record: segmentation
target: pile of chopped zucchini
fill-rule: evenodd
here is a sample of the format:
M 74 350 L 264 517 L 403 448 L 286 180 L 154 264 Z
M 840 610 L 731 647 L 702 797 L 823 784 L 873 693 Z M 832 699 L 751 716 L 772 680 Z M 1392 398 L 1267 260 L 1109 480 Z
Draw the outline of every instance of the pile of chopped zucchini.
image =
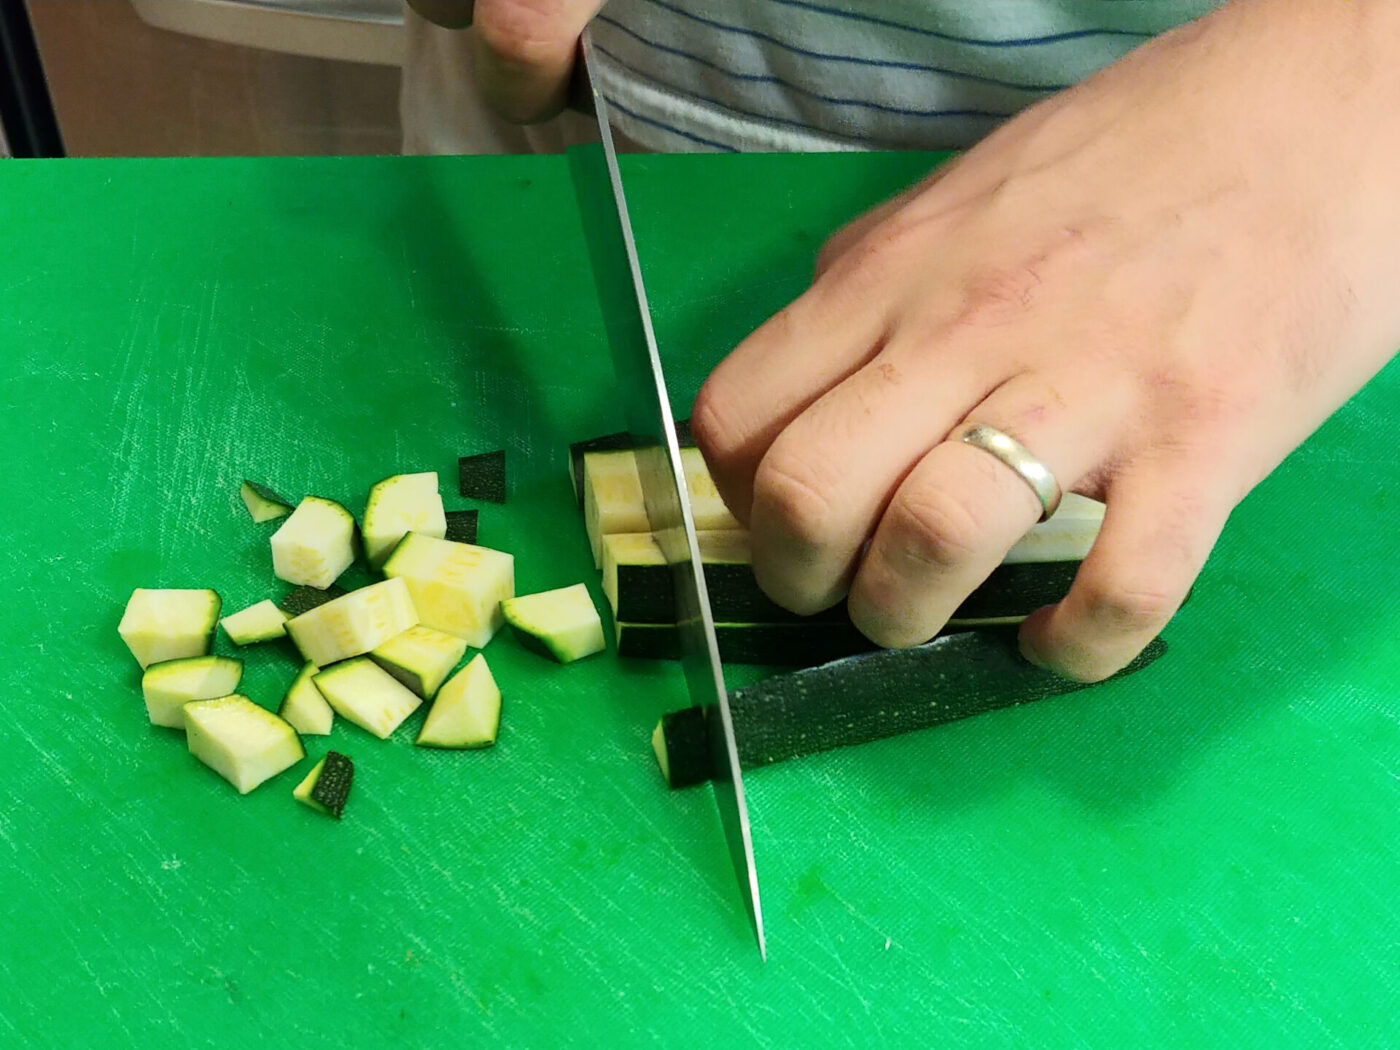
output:
M 254 522 L 281 521 L 268 540 L 274 574 L 295 586 L 279 599 L 265 598 L 221 618 L 222 600 L 213 589 L 136 589 L 119 624 L 120 635 L 143 668 L 142 691 L 150 723 L 184 730 L 189 752 L 244 794 L 301 761 L 306 755 L 302 737 L 330 735 L 338 717 L 386 740 L 419 708 L 429 704 L 415 743 L 433 749 L 482 749 L 496 744 L 502 695 L 481 651 L 508 620 L 525 643 L 563 663 L 603 649 L 602 623 L 584 585 L 516 598 L 513 555 L 476 544 L 477 510 L 445 511 L 434 471 L 392 476 L 372 485 L 361 523 L 339 502 L 311 495 L 294 505 L 263 484 L 244 480 L 238 493 Z M 244 661 L 212 652 L 219 625 L 231 643 L 241 647 L 287 639 L 290 681 L 276 713 L 238 692 Z M 354 763 L 332 749 L 300 780 L 293 797 L 321 813 L 340 818 L 353 781 Z M 500 502 L 505 496 L 504 453 L 462 459 L 460 477 L 462 493 Z M 337 584 L 347 569 L 360 560 L 383 578 L 348 591 Z

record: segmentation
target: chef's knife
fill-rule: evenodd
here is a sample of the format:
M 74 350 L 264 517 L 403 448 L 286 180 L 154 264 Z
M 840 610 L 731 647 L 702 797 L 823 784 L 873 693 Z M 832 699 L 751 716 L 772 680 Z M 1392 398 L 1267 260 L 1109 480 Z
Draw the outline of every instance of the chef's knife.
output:
M 629 428 L 634 438 L 648 516 L 675 575 L 676 613 L 682 639 L 685 675 L 693 704 L 705 707 L 714 762 L 714 791 L 729 850 L 761 955 L 767 957 L 752 840 L 734 732 L 673 417 L 653 327 L 610 126 L 607 101 L 602 94 L 590 34 L 585 29 L 581 42 L 582 58 L 602 143 L 570 149 L 570 162 L 600 302 Z

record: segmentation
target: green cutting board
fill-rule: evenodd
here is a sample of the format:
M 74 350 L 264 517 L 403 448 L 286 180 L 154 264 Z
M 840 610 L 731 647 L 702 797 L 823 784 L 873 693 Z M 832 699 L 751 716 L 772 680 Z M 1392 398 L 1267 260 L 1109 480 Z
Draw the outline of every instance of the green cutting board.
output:
M 1144 674 L 1087 693 L 755 772 L 748 781 L 772 955 L 761 965 L 748 935 L 708 790 L 667 793 L 649 756 L 649 728 L 684 696 L 676 668 L 600 657 L 558 668 L 499 636 L 486 652 L 505 695 L 500 744 L 490 752 L 438 753 L 412 747 L 416 719 L 386 743 L 343 724 L 310 746 L 352 754 L 358 779 L 343 823 L 317 816 L 289 796 L 309 760 L 243 798 L 188 755 L 180 734 L 146 724 L 135 667 L 114 629 L 133 586 L 216 586 L 231 610 L 275 593 L 263 527 L 250 523 L 235 492 L 246 474 L 296 496 L 315 491 L 361 510 L 368 483 L 396 471 L 437 469 L 450 507 L 457 455 L 505 447 L 511 500 L 481 507 L 481 542 L 515 553 L 521 592 L 594 578 L 564 467 L 567 442 L 621 426 L 565 162 L 559 158 L 8 162 L 0 166 L 0 433 L 5 599 L 0 606 L 0 1046 L 281 1047 L 578 1046 L 1393 1047 L 1400 968 L 1400 581 L 1394 441 L 1400 372 L 1388 369 L 1241 506 L 1169 638 L 1170 656 Z M 662 343 L 682 412 L 709 367 L 748 330 L 800 291 L 823 235 L 927 168 L 930 156 L 629 158 L 626 171 Z M 247 692 L 274 707 L 296 667 L 290 651 L 274 644 L 248 651 Z

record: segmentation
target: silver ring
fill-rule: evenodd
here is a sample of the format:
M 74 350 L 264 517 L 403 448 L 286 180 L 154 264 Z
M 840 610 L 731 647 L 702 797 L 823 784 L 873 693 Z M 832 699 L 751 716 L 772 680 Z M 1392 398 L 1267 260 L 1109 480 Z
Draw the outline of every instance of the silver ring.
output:
M 967 421 L 953 430 L 948 440 L 964 442 L 991 454 L 1012 470 L 1030 487 L 1041 504 L 1043 511 L 1040 521 L 1045 521 L 1054 514 L 1061 500 L 1062 491 L 1051 470 L 1017 440 L 989 425 Z

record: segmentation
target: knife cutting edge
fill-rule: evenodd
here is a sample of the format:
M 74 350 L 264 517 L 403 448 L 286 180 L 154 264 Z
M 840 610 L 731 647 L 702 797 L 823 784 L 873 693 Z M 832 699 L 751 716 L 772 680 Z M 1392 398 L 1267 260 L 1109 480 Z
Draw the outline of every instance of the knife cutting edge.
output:
M 606 99 L 601 92 L 590 33 L 586 28 L 581 39 L 582 59 L 602 143 L 571 148 L 570 162 L 604 320 L 634 442 L 648 515 L 675 576 L 677 622 L 681 634 L 685 675 L 692 703 L 705 708 L 714 763 L 714 792 L 731 858 L 761 957 L 767 956 L 752 839 L 734 729 L 680 455 L 680 451 L 613 140 Z

